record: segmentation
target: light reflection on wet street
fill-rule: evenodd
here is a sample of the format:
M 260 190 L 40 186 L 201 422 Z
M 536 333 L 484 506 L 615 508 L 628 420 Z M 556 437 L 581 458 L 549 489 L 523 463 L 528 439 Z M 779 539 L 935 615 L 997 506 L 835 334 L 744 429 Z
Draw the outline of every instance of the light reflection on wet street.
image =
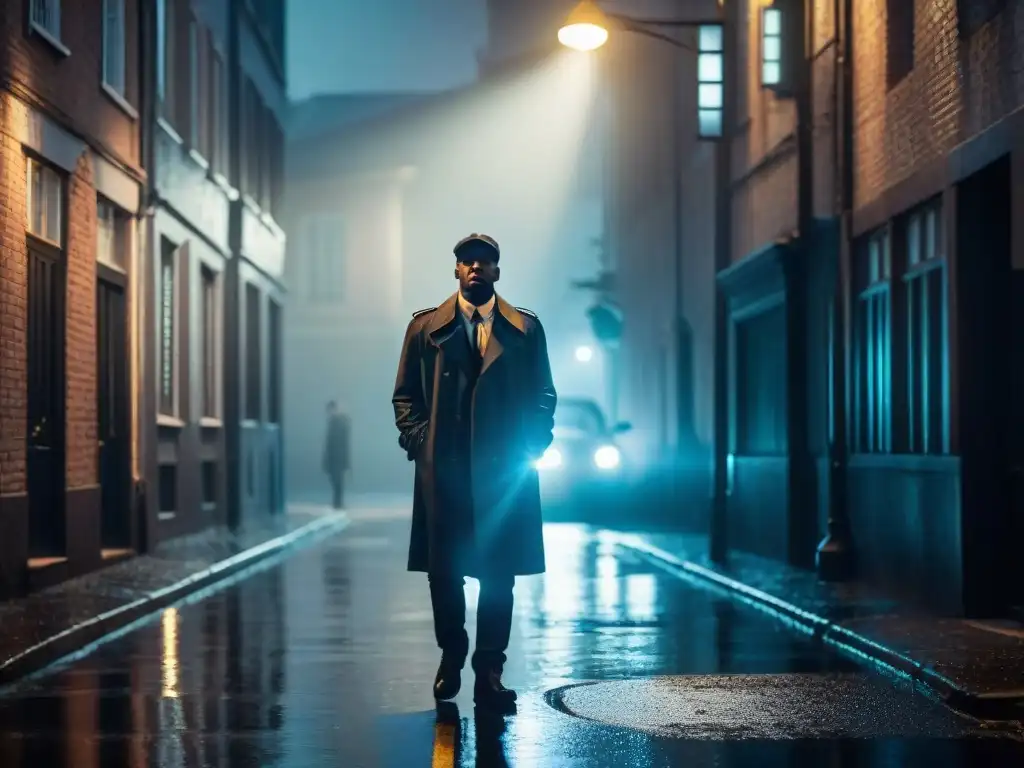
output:
M 470 674 L 454 706 L 438 713 L 430 693 L 436 661 L 426 580 L 403 570 L 409 529 L 402 516 L 383 512 L 359 516 L 347 531 L 198 602 L 177 607 L 71 665 L 22 686 L 0 702 L 0 766 L 7 768 L 276 767 L 559 766 L 786 765 L 879 766 L 1008 765 L 1024 763 L 1024 748 L 1003 729 L 983 728 L 881 678 L 866 674 L 763 616 L 676 580 L 612 546 L 598 533 L 567 524 L 546 527 L 548 574 L 519 580 L 516 587 L 517 613 L 505 680 L 520 691 L 519 714 L 504 720 L 474 714 Z M 747 675 L 752 677 L 671 679 L 638 684 L 637 677 Z M 562 697 L 551 690 L 588 681 L 603 681 L 599 687 L 568 688 Z M 469 582 L 470 604 L 475 604 L 475 582 Z

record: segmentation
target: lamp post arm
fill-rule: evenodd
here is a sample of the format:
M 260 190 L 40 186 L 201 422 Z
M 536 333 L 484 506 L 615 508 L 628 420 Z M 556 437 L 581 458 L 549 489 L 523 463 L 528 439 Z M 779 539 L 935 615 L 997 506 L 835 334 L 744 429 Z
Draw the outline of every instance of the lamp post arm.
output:
M 657 18 L 653 19 L 634 17 L 611 13 L 606 13 L 607 17 L 620 25 L 624 30 L 662 41 L 678 48 L 692 51 L 696 50 L 693 46 L 665 33 L 657 31 L 651 27 L 659 27 L 671 29 L 690 29 L 708 25 L 720 25 L 722 20 L 704 21 Z

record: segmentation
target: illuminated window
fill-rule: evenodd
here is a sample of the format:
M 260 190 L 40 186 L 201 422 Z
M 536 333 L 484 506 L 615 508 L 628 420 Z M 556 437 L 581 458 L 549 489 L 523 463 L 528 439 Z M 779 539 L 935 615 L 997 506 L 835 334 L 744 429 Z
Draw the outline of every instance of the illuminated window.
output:
M 62 238 L 62 208 L 63 190 L 61 176 L 51 168 L 28 157 L 27 162 L 27 178 L 29 195 L 27 199 L 28 231 L 32 234 L 59 246 Z
M 722 26 L 718 25 L 704 25 L 699 28 L 698 39 L 698 130 L 701 138 L 721 138 L 722 132 L 724 95 Z
M 97 261 L 122 271 L 126 269 L 127 219 L 125 214 L 109 201 L 99 198 L 97 202 Z
M 781 12 L 778 8 L 768 7 L 762 10 L 762 85 L 767 86 L 774 86 L 779 85 L 782 79 L 782 17 Z
M 174 417 L 178 416 L 178 390 L 177 386 L 178 370 L 178 335 L 177 310 L 178 288 L 177 283 L 180 249 L 166 238 L 162 238 L 161 242 L 158 303 L 157 307 L 158 319 L 159 347 L 158 353 L 159 365 L 159 388 L 158 409 L 160 414 Z

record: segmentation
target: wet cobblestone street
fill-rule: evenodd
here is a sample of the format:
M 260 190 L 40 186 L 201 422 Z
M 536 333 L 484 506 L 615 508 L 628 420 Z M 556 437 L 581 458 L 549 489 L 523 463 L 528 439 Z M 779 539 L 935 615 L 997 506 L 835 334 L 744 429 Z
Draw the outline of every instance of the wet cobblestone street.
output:
M 430 688 L 437 661 L 425 577 L 404 572 L 408 526 L 401 508 L 353 512 L 353 524 L 343 533 L 255 571 L 218 591 L 165 611 L 153 621 L 17 688 L 0 701 L 0 766 L 29 766 L 301 768 L 308 766 L 542 766 L 803 765 L 872 766 L 1013 765 L 1024 760 L 1015 726 L 976 723 L 855 666 L 754 611 L 676 580 L 582 526 L 550 524 L 546 530 L 548 574 L 517 581 L 515 621 L 505 681 L 520 692 L 519 712 L 505 720 L 474 712 L 470 674 L 453 706 L 437 712 Z M 473 606 L 476 582 L 466 586 Z

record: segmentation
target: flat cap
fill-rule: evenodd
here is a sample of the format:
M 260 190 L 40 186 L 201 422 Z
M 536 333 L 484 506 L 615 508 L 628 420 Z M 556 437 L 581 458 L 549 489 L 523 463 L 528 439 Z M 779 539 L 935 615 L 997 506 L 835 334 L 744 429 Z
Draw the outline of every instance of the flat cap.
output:
M 478 233 L 473 233 L 462 239 L 456 244 L 453 250 L 456 257 L 460 259 L 470 256 L 476 256 L 481 258 L 490 259 L 497 262 L 500 256 L 500 249 L 498 243 L 490 236 Z

